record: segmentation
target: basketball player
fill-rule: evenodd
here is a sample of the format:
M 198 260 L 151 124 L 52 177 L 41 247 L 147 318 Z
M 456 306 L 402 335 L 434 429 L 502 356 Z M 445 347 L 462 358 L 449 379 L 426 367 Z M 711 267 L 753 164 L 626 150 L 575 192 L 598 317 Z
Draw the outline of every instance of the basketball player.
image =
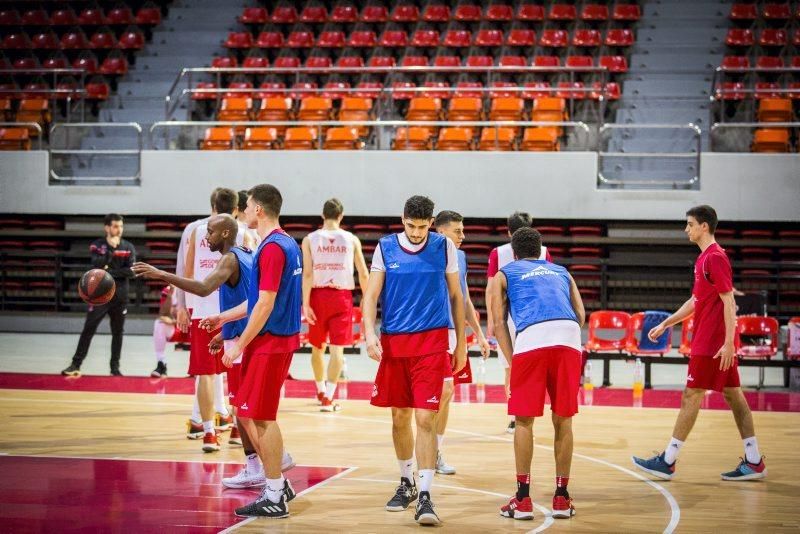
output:
M 129 288 L 129 279 L 134 276 L 130 268 L 135 261 L 136 252 L 134 246 L 126 240 L 122 239 L 123 229 L 123 217 L 115 212 L 105 216 L 104 223 L 105 237 L 95 240 L 90 246 L 92 268 L 105 270 L 113 277 L 116 286 L 114 295 L 108 303 L 96 306 L 90 304 L 78 343 L 70 365 L 60 372 L 63 376 L 80 377 L 80 368 L 88 353 L 93 336 L 105 316 L 109 316 L 112 337 L 111 346 L 110 371 L 111 376 L 122 376 L 119 368 Z
M 333 401 L 343 364 L 344 346 L 353 344 L 353 291 L 355 287 L 353 275 L 354 265 L 358 272 L 360 289 L 365 292 L 367 285 L 368 273 L 359 238 L 339 227 L 343 216 L 343 205 L 338 199 L 333 198 L 324 202 L 322 214 L 323 227 L 306 236 L 302 241 L 303 263 L 303 308 L 309 327 L 309 341 L 312 346 L 311 362 L 322 412 L 336 412 L 341 406 Z M 330 358 L 327 371 L 327 386 L 324 380 L 325 374 L 323 357 L 328 343 Z
M 255 255 L 247 303 L 205 320 L 206 328 L 213 329 L 225 323 L 247 317 L 247 324 L 238 341 L 224 350 L 223 363 L 229 367 L 242 355 L 242 374 L 236 397 L 238 415 L 254 442 L 266 474 L 266 484 L 262 493 L 254 502 L 235 511 L 238 516 L 259 516 L 271 518 L 283 518 L 289 515 L 288 504 L 295 496 L 294 490 L 281 473 L 283 438 L 276 418 L 280 400 L 280 392 L 287 375 L 294 353 L 299 347 L 302 299 L 302 261 L 300 248 L 292 238 L 280 228 L 279 221 L 282 199 L 280 192 L 273 185 L 263 184 L 250 189 L 246 211 L 249 228 L 257 229 L 261 242 Z
M 654 341 L 669 327 L 679 323 L 694 313 L 694 332 L 691 345 L 686 388 L 683 393 L 680 411 L 673 430 L 672 437 L 665 451 L 649 459 L 633 457 L 634 465 L 653 476 L 668 480 L 673 478 L 678 454 L 693 427 L 707 389 L 722 392 L 727 403 L 730 407 L 744 445 L 744 457 L 735 469 L 721 474 L 722 481 L 741 481 L 766 478 L 767 471 L 756 440 L 752 414 L 741 389 L 734 343 L 736 320 L 736 308 L 733 291 L 731 266 L 725 251 L 716 243 L 714 235 L 718 222 L 717 214 L 711 206 L 701 205 L 687 211 L 685 232 L 690 240 L 702 250 L 694 265 L 694 283 L 692 295 L 677 311 L 648 333 L 648 337 Z
M 493 327 L 492 305 L 491 301 L 492 295 L 491 286 L 493 278 L 500 269 L 515 259 L 510 242 L 493 249 L 490 253 L 488 261 L 486 290 L 485 294 L 487 314 L 487 338 L 494 338 Z M 530 214 L 523 212 L 515 212 L 507 218 L 508 235 L 509 239 L 518 228 L 530 228 L 533 222 Z M 502 348 L 498 347 L 498 359 L 503 367 L 505 376 L 505 390 L 507 398 L 510 393 L 510 370 L 507 364 L 508 360 L 502 352 Z M 546 247 L 542 245 L 542 258 L 551 261 L 551 257 Z M 513 340 L 515 333 L 514 326 L 509 317 L 508 327 Z M 507 433 L 513 433 L 515 422 L 512 418 L 507 428 Z
M 556 518 L 570 518 L 576 513 L 567 489 L 573 450 L 572 417 L 578 412 L 578 394 L 582 362 L 581 329 L 585 319 L 584 307 L 576 284 L 566 269 L 542 258 L 541 236 L 537 230 L 526 227 L 514 232 L 511 243 L 514 256 L 519 259 L 501 268 L 492 284 L 492 312 L 497 339 L 511 369 L 510 394 L 507 413 L 515 417 L 514 445 L 517 479 L 517 493 L 499 512 L 504 517 L 529 520 L 533 518 L 533 505 L 529 495 L 531 466 L 533 451 L 533 420 L 543 415 L 546 391 L 551 399 L 552 421 L 555 433 L 554 450 L 556 469 L 556 487 L 551 514 Z M 510 322 L 504 320 L 508 311 L 516 328 L 516 337 L 511 337 Z
M 246 190 L 240 190 L 238 193 L 238 202 L 236 216 L 237 221 L 244 227 L 246 234 L 245 242 L 247 247 L 252 250 L 255 250 L 258 246 L 260 242 L 258 235 L 255 229 L 247 228 L 247 222 L 245 213 L 248 194 Z
M 392 408 L 393 440 L 400 471 L 400 484 L 386 506 L 386 511 L 404 511 L 417 497 L 417 488 L 414 482 L 413 465 L 415 449 L 420 481 L 419 499 L 414 520 L 423 525 L 435 525 L 440 523 L 430 496 L 436 462 L 436 419 L 445 378 L 459 372 L 465 367 L 466 351 L 464 332 L 464 304 L 459 281 L 457 251 L 452 241 L 443 235 L 429 232 L 433 220 L 434 203 L 424 196 L 413 196 L 406 201 L 402 220 L 405 231 L 383 237 L 374 253 L 368 287 L 362 302 L 367 351 L 370 358 L 379 362 L 371 402 L 375 406 Z M 448 328 L 452 325 L 456 338 L 453 361 L 448 354 Z M 378 299 L 383 307 L 380 341 L 375 332 Z M 415 447 L 411 423 L 412 413 L 416 421 L 417 434 Z
M 436 215 L 435 226 L 438 233 L 445 235 L 454 243 L 457 249 L 460 285 L 464 301 L 465 317 L 467 322 L 477 337 L 481 352 L 484 359 L 488 358 L 490 349 L 489 344 L 484 335 L 479 323 L 478 316 L 470 297 L 467 281 L 467 262 L 466 255 L 460 248 L 465 237 L 464 230 L 463 217 L 457 212 L 445 210 Z M 445 377 L 439 410 L 436 420 L 437 448 L 436 473 L 450 475 L 455 474 L 456 470 L 445 462 L 442 456 L 443 441 L 449 415 L 449 407 L 454 391 L 454 385 L 473 382 L 469 358 L 467 358 L 465 367 L 458 374 Z M 453 356 L 456 338 L 454 328 L 449 329 L 449 353 Z
M 161 279 L 194 295 L 207 296 L 218 291 L 220 309 L 224 311 L 234 308 L 247 300 L 247 291 L 250 282 L 252 267 L 252 251 L 236 245 L 238 226 L 234 217 L 225 214 L 211 216 L 208 223 L 206 239 L 210 250 L 221 253 L 221 258 L 212 272 L 202 281 L 176 276 L 144 263 L 138 263 L 133 266 L 134 272 L 139 276 L 151 279 Z M 241 488 L 265 485 L 266 481 L 263 471 L 251 440 L 244 428 L 234 436 L 236 425 L 232 431 L 231 441 L 237 440 L 243 446 L 247 463 L 240 473 L 233 477 L 221 480 L 226 487 Z M 230 347 L 236 341 L 246 325 L 246 320 L 241 319 L 222 326 L 218 339 L 211 340 L 212 347 L 219 341 Z M 234 399 L 240 379 L 241 361 L 237 361 L 228 371 L 229 390 Z M 284 452 L 283 471 L 295 466 L 289 454 Z M 220 357 L 219 350 L 211 350 Z
M 158 318 L 154 321 L 153 334 L 153 339 L 155 352 L 157 363 L 156 368 L 152 371 L 150 376 L 154 378 L 163 378 L 167 377 L 167 368 L 165 352 L 167 342 L 175 342 L 188 341 L 188 339 L 176 326 L 174 314 L 174 308 L 172 300 L 174 291 L 174 286 L 168 285 L 162 289 L 160 301 L 159 314 Z

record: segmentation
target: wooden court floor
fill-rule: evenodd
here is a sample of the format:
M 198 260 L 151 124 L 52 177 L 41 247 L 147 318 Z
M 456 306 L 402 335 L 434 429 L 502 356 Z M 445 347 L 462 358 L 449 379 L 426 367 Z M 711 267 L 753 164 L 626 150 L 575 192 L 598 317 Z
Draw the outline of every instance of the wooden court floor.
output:
M 570 486 L 578 514 L 570 520 L 553 520 L 540 510 L 532 523 L 500 518 L 497 510 L 514 490 L 514 468 L 511 436 L 504 432 L 507 421 L 502 404 L 455 404 L 443 451 L 447 461 L 458 469 L 456 476 L 437 476 L 432 495 L 443 523 L 441 532 L 660 532 L 672 529 L 677 532 L 800 532 L 800 414 L 765 412 L 754 412 L 760 448 L 766 459 L 770 477 L 764 481 L 737 483 L 720 481 L 719 473 L 734 468 L 743 449 L 730 412 L 704 410 L 679 459 L 674 481 L 652 481 L 632 470 L 630 454 L 646 456 L 665 447 L 677 410 L 651 408 L 583 407 L 574 422 L 575 450 Z M 366 401 L 342 401 L 343 412 L 322 415 L 311 400 L 284 398 L 280 418 L 287 448 L 299 464 L 357 468 L 298 497 L 291 505 L 289 520 L 257 520 L 234 526 L 237 532 L 317 532 L 390 533 L 417 530 L 412 511 L 389 513 L 382 508 L 393 492 L 398 476 L 391 440 L 389 411 L 370 407 Z M 202 454 L 199 442 L 184 439 L 183 430 L 191 405 L 190 396 L 56 391 L 0 390 L 0 423 L 5 431 L 0 439 L 0 454 L 16 455 L 240 462 L 242 450 L 224 445 L 220 453 Z M 552 429 L 547 418 L 537 421 L 532 482 L 534 502 L 545 509 L 549 508 L 553 489 Z

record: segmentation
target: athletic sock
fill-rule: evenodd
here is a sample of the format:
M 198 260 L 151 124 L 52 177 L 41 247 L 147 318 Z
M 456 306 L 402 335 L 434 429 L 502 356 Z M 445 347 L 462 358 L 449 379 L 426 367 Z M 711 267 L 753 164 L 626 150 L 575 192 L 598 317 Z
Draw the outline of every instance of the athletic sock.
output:
M 334 397 L 335 389 L 336 391 L 337 383 L 335 382 L 327 382 L 327 387 L 325 391 L 325 397 L 330 400 L 332 401 Z
M 406 460 L 398 460 L 398 464 L 400 468 L 400 474 L 401 478 L 405 478 L 413 485 L 414 480 L 413 473 L 413 458 Z
M 259 473 L 262 469 L 259 457 L 255 451 L 245 451 L 246 459 L 246 468 L 249 473 Z
M 444 439 L 444 434 L 437 434 L 437 447 L 440 452 L 441 452 Z
M 214 425 L 214 421 L 212 420 L 210 421 L 203 421 L 203 427 L 204 433 L 212 433 L 212 435 L 215 431 Z
M 569 476 L 556 476 L 556 487 L 555 496 L 563 496 L 568 497 L 567 487 L 569 480 Z
M 325 385 L 325 381 L 315 381 L 318 393 L 325 393 L 326 389 Z
M 418 473 L 419 477 L 419 490 L 422 494 L 422 492 L 429 493 L 431 489 L 433 481 L 435 470 L 433 469 L 420 469 Z
M 218 374 L 214 376 L 214 407 L 215 411 L 225 417 L 229 415 L 229 413 L 225 401 L 224 387 L 223 374 Z
M 193 422 L 197 423 L 202 421 L 202 416 L 201 418 L 197 395 L 197 391 L 199 379 L 200 376 L 196 377 L 195 390 L 191 419 Z
M 761 460 L 761 456 L 758 447 L 757 440 L 755 436 L 751 437 L 743 440 L 745 453 L 745 458 L 748 463 L 756 465 L 760 464 Z
M 517 474 L 516 478 L 517 482 L 516 500 L 521 501 L 529 496 L 530 490 L 530 473 L 526 474 Z
M 676 460 L 679 452 L 684 442 L 673 437 L 670 441 L 667 447 L 664 452 L 665 460 L 666 464 L 672 465 Z
M 156 358 L 158 363 L 166 363 L 166 359 L 164 351 L 160 351 L 162 352 L 156 352 Z
M 279 503 L 283 493 L 285 479 L 282 474 L 279 479 L 266 479 L 266 486 L 265 490 L 266 496 L 271 502 L 275 503 Z

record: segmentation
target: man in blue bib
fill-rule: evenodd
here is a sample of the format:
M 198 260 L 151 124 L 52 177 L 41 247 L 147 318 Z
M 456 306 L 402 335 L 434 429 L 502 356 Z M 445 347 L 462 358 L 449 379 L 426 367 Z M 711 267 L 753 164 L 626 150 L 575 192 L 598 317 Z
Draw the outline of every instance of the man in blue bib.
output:
M 401 473 L 401 483 L 385 508 L 389 511 L 404 511 L 418 496 L 413 474 L 415 446 L 411 424 L 412 412 L 417 422 L 416 457 L 419 470 L 420 488 L 415 518 L 419 524 L 432 525 L 439 524 L 430 495 L 436 461 L 436 417 L 440 404 L 444 379 L 465 367 L 466 351 L 464 332 L 464 304 L 459 278 L 457 252 L 454 243 L 443 235 L 429 232 L 433 221 L 434 202 L 424 196 L 412 196 L 405 204 L 402 221 L 405 231 L 383 237 L 374 253 L 368 287 L 362 301 L 366 343 L 368 355 L 380 363 L 376 377 L 371 401 L 372 405 L 392 408 L 394 446 Z M 448 329 L 452 323 L 456 340 L 452 363 L 448 352 Z M 380 340 L 376 335 L 375 326 L 379 299 L 382 313 Z
M 573 449 L 572 418 L 578 411 L 577 399 L 581 370 L 581 328 L 585 319 L 584 307 L 576 284 L 565 268 L 540 258 L 542 246 L 540 232 L 531 228 L 520 228 L 513 234 L 511 244 L 516 260 L 501 268 L 492 285 L 492 315 L 498 342 L 511 368 L 508 414 L 515 417 L 514 445 L 517 479 L 517 494 L 500 510 L 501 516 L 529 520 L 533 518 L 533 506 L 530 497 L 530 477 L 533 448 L 533 419 L 543 415 L 545 393 L 549 394 L 555 432 L 554 451 L 556 466 L 556 490 L 553 499 L 553 518 L 568 518 L 576 514 L 567 490 Z M 506 318 L 509 313 L 516 328 L 516 338 L 512 341 Z

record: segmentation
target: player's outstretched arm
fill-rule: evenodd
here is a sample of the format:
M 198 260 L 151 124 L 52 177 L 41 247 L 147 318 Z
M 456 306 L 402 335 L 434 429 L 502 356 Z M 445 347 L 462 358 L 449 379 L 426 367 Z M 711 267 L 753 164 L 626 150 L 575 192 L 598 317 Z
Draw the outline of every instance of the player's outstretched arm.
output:
M 225 311 L 217 315 L 207 317 L 201 320 L 199 326 L 209 332 L 212 332 L 220 328 L 224 324 L 244 318 L 247 314 L 248 301 L 244 301 L 235 307 Z
M 453 372 L 456 373 L 463 369 L 466 364 L 465 320 L 465 315 L 464 298 L 461 290 L 460 283 L 459 272 L 446 273 L 446 278 L 451 307 L 451 312 L 457 341 L 454 353 L 454 359 Z
M 668 328 L 676 324 L 681 322 L 688 317 L 694 312 L 694 300 L 690 297 L 680 308 L 661 323 L 649 331 L 648 338 L 652 341 L 656 341 L 664 332 Z
M 513 353 L 513 344 L 506 320 L 507 310 L 507 297 L 506 293 L 507 283 L 505 275 L 499 271 L 493 278 L 491 286 L 491 296 L 492 316 L 495 335 L 499 346 L 506 358 L 510 367 Z
M 203 297 L 208 296 L 216 290 L 226 281 L 227 281 L 238 267 L 238 261 L 232 253 L 228 253 L 223 256 L 213 271 L 202 281 L 192 279 L 178 276 L 156 268 L 146 263 L 140 262 L 135 263 L 132 268 L 133 272 L 138 276 L 150 279 L 160 279 L 185 291 Z
M 366 346 L 369 357 L 377 361 L 381 361 L 382 353 L 379 339 L 376 333 L 377 306 L 378 298 L 383 288 L 385 277 L 385 272 L 381 271 L 374 271 L 370 273 L 368 285 L 361 302 L 364 325 Z
M 585 310 L 579 290 L 574 280 L 571 275 L 568 275 L 570 279 L 570 299 L 572 307 L 578 319 L 579 325 L 583 328 L 585 321 Z

